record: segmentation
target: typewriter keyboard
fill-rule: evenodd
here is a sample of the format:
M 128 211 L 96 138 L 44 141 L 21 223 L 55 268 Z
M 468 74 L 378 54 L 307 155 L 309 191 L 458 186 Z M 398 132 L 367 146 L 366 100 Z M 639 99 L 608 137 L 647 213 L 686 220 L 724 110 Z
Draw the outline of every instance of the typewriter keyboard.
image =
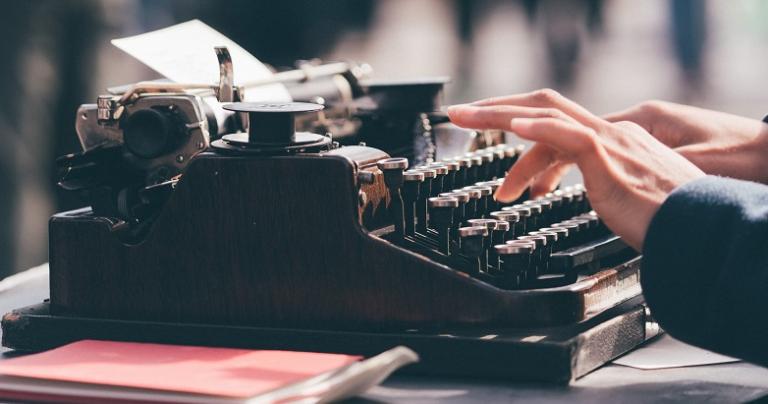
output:
M 517 160 L 522 147 L 498 145 L 457 157 L 410 168 L 406 158 L 389 158 L 378 162 L 391 198 L 389 209 L 395 225 L 377 234 L 393 243 L 503 289 L 529 289 L 562 286 L 576 281 L 580 273 L 593 271 L 636 255 L 621 239 L 610 232 L 591 208 L 584 187 L 580 185 L 564 187 L 537 199 L 522 198 L 514 203 L 506 204 L 495 201 L 493 195 L 502 182 L 506 172 Z

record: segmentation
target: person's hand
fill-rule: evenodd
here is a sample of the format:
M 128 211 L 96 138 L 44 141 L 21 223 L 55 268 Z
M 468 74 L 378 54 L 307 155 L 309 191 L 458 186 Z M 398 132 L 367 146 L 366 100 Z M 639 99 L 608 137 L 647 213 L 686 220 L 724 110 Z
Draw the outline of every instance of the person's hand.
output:
M 768 183 L 768 125 L 758 120 L 725 113 L 662 101 L 647 101 L 626 110 L 609 114 L 603 118 L 611 122 L 628 121 L 636 123 L 662 142 L 687 158 L 706 173 L 765 183 Z
M 545 89 L 529 93 L 488 99 L 469 104 L 452 106 L 448 110 L 449 117 L 458 126 L 477 129 L 495 128 L 514 132 L 520 137 L 537 143 L 510 169 L 495 196 L 500 201 L 511 201 L 519 197 L 535 179 L 553 175 L 565 165 L 575 163 L 581 169 L 591 204 L 609 228 L 636 249 L 640 250 L 651 219 L 670 192 L 678 186 L 705 175 L 699 168 L 660 142 L 637 124 L 625 121 L 612 123 L 598 117 L 552 90 Z

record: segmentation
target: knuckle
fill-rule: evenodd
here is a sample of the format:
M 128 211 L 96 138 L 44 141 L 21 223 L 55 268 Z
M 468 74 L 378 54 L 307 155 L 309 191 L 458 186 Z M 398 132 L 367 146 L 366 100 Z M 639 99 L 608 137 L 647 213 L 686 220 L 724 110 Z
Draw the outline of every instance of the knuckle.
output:
M 594 130 L 590 128 L 586 128 L 585 132 L 581 138 L 580 145 L 580 152 L 587 153 L 591 155 L 599 152 L 601 145 L 598 135 Z
M 657 100 L 651 100 L 640 103 L 636 108 L 641 114 L 654 115 L 659 115 L 667 112 L 668 107 L 668 103 L 663 101 Z
M 537 90 L 533 93 L 533 98 L 543 104 L 553 104 L 557 101 L 562 97 L 558 92 L 550 88 L 545 88 Z

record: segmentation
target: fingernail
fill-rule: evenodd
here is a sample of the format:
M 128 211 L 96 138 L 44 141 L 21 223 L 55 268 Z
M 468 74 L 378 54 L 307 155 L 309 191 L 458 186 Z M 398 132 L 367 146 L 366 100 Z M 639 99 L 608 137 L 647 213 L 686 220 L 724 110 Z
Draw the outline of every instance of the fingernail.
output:
M 467 105 L 468 104 L 455 104 L 447 107 L 446 112 L 450 113 L 455 111 L 460 108 Z

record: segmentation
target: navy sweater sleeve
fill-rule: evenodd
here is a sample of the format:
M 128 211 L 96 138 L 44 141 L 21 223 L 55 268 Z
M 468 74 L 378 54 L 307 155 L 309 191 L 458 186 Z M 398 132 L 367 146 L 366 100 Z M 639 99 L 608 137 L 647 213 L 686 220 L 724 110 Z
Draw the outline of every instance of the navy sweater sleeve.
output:
M 653 218 L 644 243 L 642 277 L 643 292 L 654 315 L 664 329 L 676 338 L 701 347 L 768 366 L 768 186 L 744 181 L 709 176 L 681 186 L 670 195 Z

